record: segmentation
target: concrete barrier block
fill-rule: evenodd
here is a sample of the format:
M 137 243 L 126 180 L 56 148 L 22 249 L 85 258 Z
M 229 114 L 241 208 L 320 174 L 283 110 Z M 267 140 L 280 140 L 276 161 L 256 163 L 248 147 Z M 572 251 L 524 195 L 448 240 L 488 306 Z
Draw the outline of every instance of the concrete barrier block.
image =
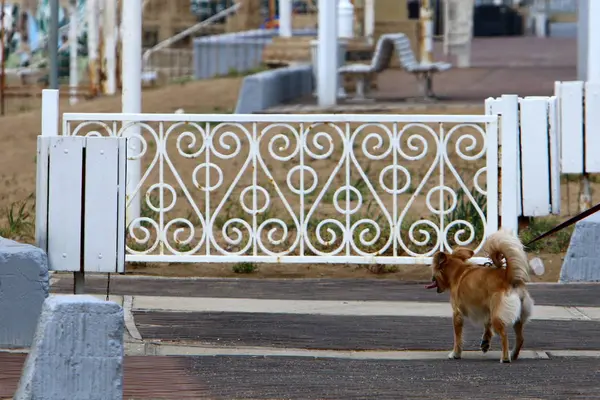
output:
M 239 114 L 245 114 L 257 112 L 282 104 L 286 103 L 311 94 L 313 85 L 312 66 L 309 64 L 296 64 L 288 67 L 265 71 L 250 75 L 244 78 L 240 92 L 235 112 Z
M 44 251 L 32 245 L 22 244 L 8 239 L 0 238 L 0 348 L 18 348 L 29 347 L 32 342 L 44 300 L 48 297 L 49 289 L 49 278 L 47 257 Z
M 106 302 L 87 295 L 73 295 L 69 296 L 51 296 L 44 303 L 32 346 L 24 366 L 15 400 L 57 400 L 61 399 L 80 400 L 122 399 L 123 394 L 124 316 L 122 307 L 113 302 Z
M 593 214 L 576 224 L 574 231 L 571 237 L 570 242 L 561 270 L 559 282 L 563 283 L 578 282 L 600 282 L 600 214 Z

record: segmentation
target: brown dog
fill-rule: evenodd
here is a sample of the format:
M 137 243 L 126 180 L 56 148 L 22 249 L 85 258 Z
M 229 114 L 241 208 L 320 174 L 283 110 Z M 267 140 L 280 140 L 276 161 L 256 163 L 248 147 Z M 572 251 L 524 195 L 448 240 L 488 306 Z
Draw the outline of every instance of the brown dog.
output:
M 454 331 L 454 347 L 448 358 L 460 359 L 462 351 L 462 332 L 464 319 L 468 318 L 473 322 L 485 326 L 480 349 L 485 353 L 490 349 L 490 342 L 494 332 L 500 336 L 502 347 L 501 363 L 517 359 L 524 341 L 523 332 L 524 325 L 531 316 L 534 303 L 526 288 L 525 284 L 529 279 L 530 266 L 522 244 L 516 236 L 505 230 L 501 230 L 487 237 L 482 249 L 492 261 L 495 268 L 476 265 L 467 261 L 475 254 L 472 250 L 459 247 L 452 254 L 441 252 L 434 254 L 432 266 L 432 283 L 427 288 L 437 288 L 438 294 L 450 289 Z M 516 344 L 510 355 L 507 331 L 512 325 L 516 334 Z

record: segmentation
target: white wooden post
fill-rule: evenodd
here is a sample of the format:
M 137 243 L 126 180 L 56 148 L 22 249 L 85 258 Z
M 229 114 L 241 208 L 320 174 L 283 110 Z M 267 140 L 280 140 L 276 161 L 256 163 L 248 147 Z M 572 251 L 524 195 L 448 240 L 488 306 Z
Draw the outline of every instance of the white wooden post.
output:
M 552 208 L 551 209 L 551 213 L 555 215 L 560 215 L 561 211 L 561 182 L 560 159 L 560 122 L 558 110 L 558 100 L 556 96 L 552 96 L 549 100 L 549 105 L 548 109 L 549 117 L 549 129 L 550 151 L 551 197 Z
M 587 60 L 588 64 L 587 73 L 587 81 L 596 82 L 600 82 L 600 48 L 597 46 L 600 46 L 600 2 L 596 1 L 590 1 L 588 7 L 588 33 L 587 37 L 588 41 L 587 43 L 588 47 L 588 56 Z
M 322 107 L 334 106 L 337 102 L 337 93 L 338 81 L 337 76 L 338 54 L 337 21 L 337 6 L 336 1 L 330 0 L 318 0 L 318 54 L 317 85 L 318 104 Z
M 549 214 L 551 205 L 551 192 L 550 161 L 548 149 L 550 148 L 548 119 L 548 97 L 527 97 L 520 100 L 520 116 L 521 134 L 520 138 L 522 159 L 521 163 L 522 195 L 522 215 L 532 217 L 545 216 Z
M 116 47 L 118 31 L 117 26 L 117 7 L 116 0 L 105 0 L 106 2 L 104 12 L 104 33 L 105 37 L 104 44 L 104 55 L 106 62 L 105 66 L 106 74 L 105 93 L 109 95 L 114 95 L 116 92 Z
M 375 23 L 375 0 L 364 0 L 364 36 L 366 37 L 369 44 L 373 44 L 374 37 Z
M 36 245 L 43 250 L 47 252 L 48 200 L 48 156 L 49 148 L 43 138 L 49 137 L 58 136 L 59 117 L 59 91 L 55 89 L 43 89 L 42 95 L 41 137 L 38 137 L 37 146 L 36 194 L 36 222 L 35 229 Z
M 82 222 L 82 209 L 83 179 L 82 166 L 85 137 L 79 136 L 56 136 L 50 138 L 49 164 L 48 217 L 48 262 L 51 270 L 71 271 L 76 273 L 81 271 L 81 257 L 83 249 L 81 248 Z
M 588 81 L 585 85 L 585 129 L 584 137 L 585 149 L 585 172 L 590 173 L 600 173 L 600 154 L 597 149 L 600 149 L 600 134 L 598 130 L 600 127 L 600 80 Z
M 78 42 L 77 31 L 79 20 L 78 22 L 78 17 L 76 0 L 71 0 L 69 7 L 70 14 L 69 19 L 70 19 L 69 26 L 69 44 L 70 58 L 69 81 L 71 93 L 70 98 L 70 104 L 72 105 L 77 103 L 77 88 L 79 79 L 78 78 Z
M 577 79 L 583 81 L 587 80 L 588 45 L 588 35 L 590 31 L 588 28 L 589 16 L 588 8 L 592 0 L 578 0 L 577 15 Z
M 279 37 L 292 37 L 292 0 L 278 0 L 279 16 Z
M 105 137 L 87 137 L 86 141 L 85 166 L 85 188 L 83 201 L 85 210 L 83 232 L 84 243 L 83 250 L 83 264 L 86 272 L 106 273 L 117 272 L 124 272 L 125 214 L 126 193 L 125 186 L 126 147 L 125 138 Z M 102 235 L 97 234 L 102 231 Z
M 560 131 L 561 143 L 561 170 L 563 174 L 582 174 L 584 163 L 584 137 L 583 126 L 584 120 L 583 97 L 584 84 L 580 81 L 574 81 L 570 82 L 557 82 L 555 86 L 555 94 L 558 98 L 559 106 Z
M 122 91 L 122 112 L 136 114 L 142 111 L 141 97 L 142 47 L 141 43 L 142 27 L 142 0 L 128 0 L 123 3 L 122 10 L 122 44 L 123 48 L 122 55 L 123 86 Z M 127 167 L 128 174 L 127 185 L 127 192 L 130 199 L 130 203 L 127 212 L 127 226 L 136 219 L 140 217 L 140 194 L 133 196 L 141 178 L 141 164 L 139 158 L 135 160 L 129 160 Z M 141 152 L 141 142 L 138 137 L 140 133 L 139 127 L 131 127 L 124 133 L 129 139 L 128 146 L 134 156 Z
M 518 218 L 521 214 L 520 205 L 520 194 L 521 182 L 519 168 L 519 130 L 518 107 L 518 95 L 504 95 L 501 97 L 502 103 L 501 107 L 502 123 L 501 137 L 502 151 L 501 159 L 502 183 L 501 208 L 502 226 L 518 234 Z

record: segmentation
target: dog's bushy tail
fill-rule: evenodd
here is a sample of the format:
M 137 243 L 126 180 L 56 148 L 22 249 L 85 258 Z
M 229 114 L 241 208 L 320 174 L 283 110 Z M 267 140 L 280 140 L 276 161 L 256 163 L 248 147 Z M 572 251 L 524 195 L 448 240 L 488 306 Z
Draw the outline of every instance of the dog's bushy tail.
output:
M 530 280 L 530 266 L 523 245 L 517 236 L 505 229 L 502 229 L 490 235 L 486 240 L 483 246 L 483 251 L 492 261 L 497 268 L 502 268 L 506 263 L 506 278 L 509 283 L 513 285 L 524 284 Z

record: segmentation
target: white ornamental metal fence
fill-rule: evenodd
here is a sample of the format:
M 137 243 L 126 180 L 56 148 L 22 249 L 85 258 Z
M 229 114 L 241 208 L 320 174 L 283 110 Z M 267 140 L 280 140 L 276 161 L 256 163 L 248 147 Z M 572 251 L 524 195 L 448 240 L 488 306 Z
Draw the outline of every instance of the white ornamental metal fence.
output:
M 62 134 L 64 138 L 90 137 L 121 138 L 135 131 L 140 145 L 134 150 L 128 148 L 128 164 L 139 164 L 139 181 L 128 182 L 127 207 L 141 199 L 140 216 L 129 222 L 125 237 L 125 260 L 132 262 L 184 262 L 337 263 L 426 264 L 436 251 L 462 245 L 479 250 L 484 237 L 498 228 L 498 115 L 453 116 L 435 115 L 279 115 L 79 114 L 65 113 L 62 117 Z M 113 242 L 117 238 L 111 233 L 100 232 L 94 240 Z M 49 242 L 48 253 L 57 252 Z M 86 215 L 94 212 L 86 207 Z

